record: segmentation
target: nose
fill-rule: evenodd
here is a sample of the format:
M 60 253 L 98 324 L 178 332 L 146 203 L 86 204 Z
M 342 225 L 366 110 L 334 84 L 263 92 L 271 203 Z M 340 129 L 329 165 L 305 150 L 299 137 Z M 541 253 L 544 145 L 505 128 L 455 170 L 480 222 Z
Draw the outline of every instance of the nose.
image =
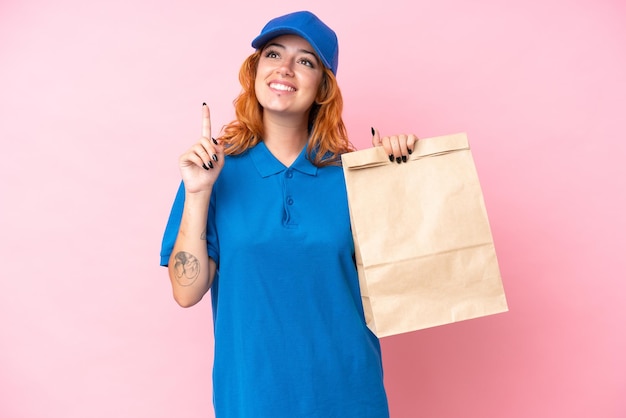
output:
M 294 61 L 290 59 L 286 59 L 281 62 L 281 65 L 276 69 L 277 73 L 283 76 L 293 76 L 293 69 Z

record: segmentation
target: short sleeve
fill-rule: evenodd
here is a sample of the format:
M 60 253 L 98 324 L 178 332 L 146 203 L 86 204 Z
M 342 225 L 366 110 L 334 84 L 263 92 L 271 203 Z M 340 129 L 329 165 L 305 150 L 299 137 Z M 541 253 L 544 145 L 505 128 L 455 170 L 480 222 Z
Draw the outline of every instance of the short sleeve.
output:
M 166 225 L 162 240 L 160 256 L 160 266 L 167 266 L 178 234 L 183 211 L 185 196 L 184 183 L 181 181 Z M 216 235 L 214 211 L 215 197 L 213 192 L 211 199 L 207 228 L 207 250 L 209 255 L 217 264 L 219 261 L 218 254 L 219 254 L 217 237 Z

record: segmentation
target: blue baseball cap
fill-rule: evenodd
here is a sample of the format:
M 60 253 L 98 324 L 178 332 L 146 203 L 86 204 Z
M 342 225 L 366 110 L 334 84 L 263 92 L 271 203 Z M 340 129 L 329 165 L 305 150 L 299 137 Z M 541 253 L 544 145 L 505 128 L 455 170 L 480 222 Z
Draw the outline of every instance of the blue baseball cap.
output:
M 308 11 L 300 11 L 273 18 L 264 27 L 261 32 L 252 42 L 252 47 L 257 49 L 261 48 L 270 40 L 281 35 L 292 34 L 300 36 L 309 42 L 326 67 L 328 67 L 336 76 L 338 64 L 338 40 L 334 31 L 323 22 L 315 15 Z

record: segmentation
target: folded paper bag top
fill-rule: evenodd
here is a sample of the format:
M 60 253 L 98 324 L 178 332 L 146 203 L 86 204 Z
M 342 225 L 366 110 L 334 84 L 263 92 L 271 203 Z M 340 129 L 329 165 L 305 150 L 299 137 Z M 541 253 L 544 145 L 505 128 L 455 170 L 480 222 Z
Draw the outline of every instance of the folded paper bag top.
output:
M 407 157 L 409 161 L 462 150 L 470 150 L 466 134 L 453 134 L 445 136 L 425 139 L 420 139 L 417 143 L 413 153 Z M 367 168 L 372 166 L 389 165 L 389 157 L 385 152 L 383 147 L 378 146 L 348 153 L 342 155 L 342 159 L 343 165 L 353 169 Z
M 419 140 L 413 153 L 406 164 L 391 164 L 382 146 L 344 154 L 342 158 L 347 190 L 362 300 L 368 327 L 379 337 L 397 334 L 508 311 L 492 236 L 480 185 L 466 134 L 462 133 Z

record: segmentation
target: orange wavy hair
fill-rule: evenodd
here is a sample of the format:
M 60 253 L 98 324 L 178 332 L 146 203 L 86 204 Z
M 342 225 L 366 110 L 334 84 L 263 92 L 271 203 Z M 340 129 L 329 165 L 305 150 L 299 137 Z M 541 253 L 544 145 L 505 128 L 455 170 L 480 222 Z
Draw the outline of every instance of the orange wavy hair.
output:
M 313 164 L 319 167 L 327 165 L 340 165 L 340 155 L 355 149 L 348 139 L 346 129 L 342 118 L 343 100 L 338 84 L 334 75 L 328 68 L 324 67 L 324 72 L 316 98 L 309 114 L 309 123 L 310 135 L 307 147 L 307 151 L 309 158 Z M 257 99 L 255 92 L 255 81 L 261 50 L 257 50 L 245 60 L 240 69 L 239 80 L 243 90 L 234 101 L 236 119 L 225 126 L 220 140 L 225 146 L 225 154 L 234 155 L 240 154 L 262 141 L 263 125 L 262 121 L 263 109 Z

